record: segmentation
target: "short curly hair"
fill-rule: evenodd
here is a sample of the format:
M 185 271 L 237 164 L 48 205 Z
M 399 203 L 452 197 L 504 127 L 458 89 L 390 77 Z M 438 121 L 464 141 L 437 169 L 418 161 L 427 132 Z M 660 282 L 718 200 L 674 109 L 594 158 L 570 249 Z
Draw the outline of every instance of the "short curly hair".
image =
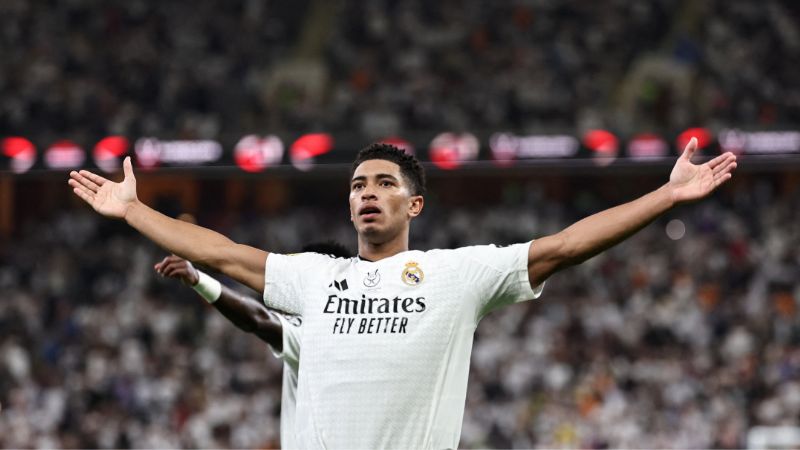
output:
M 359 151 L 351 167 L 351 178 L 359 165 L 364 162 L 369 160 L 380 159 L 392 162 L 399 166 L 402 174 L 410 184 L 413 195 L 425 195 L 426 191 L 426 179 L 424 169 L 416 158 L 393 145 L 384 143 L 374 143 Z

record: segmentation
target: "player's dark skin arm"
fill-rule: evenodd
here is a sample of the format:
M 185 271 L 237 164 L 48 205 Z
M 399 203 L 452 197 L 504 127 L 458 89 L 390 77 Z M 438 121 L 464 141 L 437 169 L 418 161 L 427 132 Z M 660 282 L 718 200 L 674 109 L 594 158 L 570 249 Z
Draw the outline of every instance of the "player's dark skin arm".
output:
M 223 285 L 220 298 L 211 305 L 235 325 L 243 331 L 254 334 L 277 351 L 282 351 L 282 326 L 280 320 L 257 299 L 239 293 Z M 154 266 L 155 270 L 162 276 L 177 279 L 190 286 L 197 284 L 199 279 L 198 271 L 187 261 L 177 256 L 172 255 L 165 258 Z
M 535 240 L 529 248 L 528 267 L 530 284 L 535 287 L 539 285 L 555 272 L 580 263 L 617 244 L 634 234 L 676 205 L 698 200 L 708 195 L 723 183 L 732 177 L 732 172 L 736 167 L 736 157 L 731 153 L 726 153 L 700 165 L 691 164 L 691 158 L 697 149 L 697 140 L 692 138 L 673 169 L 668 183 L 656 190 L 628 203 L 595 214 L 575 223 L 561 232 Z

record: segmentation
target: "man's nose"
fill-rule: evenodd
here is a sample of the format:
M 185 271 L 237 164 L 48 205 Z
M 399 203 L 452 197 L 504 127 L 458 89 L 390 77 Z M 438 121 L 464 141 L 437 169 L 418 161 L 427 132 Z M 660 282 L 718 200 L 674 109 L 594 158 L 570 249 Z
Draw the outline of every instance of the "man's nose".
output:
M 375 189 L 369 186 L 365 186 L 363 190 L 362 191 L 362 197 L 361 195 L 362 200 L 375 199 L 377 199 L 377 197 Z

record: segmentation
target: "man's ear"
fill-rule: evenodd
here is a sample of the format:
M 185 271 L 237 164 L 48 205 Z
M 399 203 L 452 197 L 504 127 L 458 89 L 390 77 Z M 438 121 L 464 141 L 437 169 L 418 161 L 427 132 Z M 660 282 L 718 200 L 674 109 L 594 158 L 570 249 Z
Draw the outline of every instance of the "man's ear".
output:
M 409 197 L 409 217 L 413 218 L 417 216 L 422 212 L 424 205 L 424 197 L 420 195 L 417 195 Z

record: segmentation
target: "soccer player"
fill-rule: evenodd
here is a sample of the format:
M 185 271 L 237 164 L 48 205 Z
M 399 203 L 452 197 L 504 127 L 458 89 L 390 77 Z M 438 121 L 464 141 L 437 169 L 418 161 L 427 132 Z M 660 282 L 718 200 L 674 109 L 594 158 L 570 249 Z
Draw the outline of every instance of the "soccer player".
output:
M 163 276 L 176 279 L 191 287 L 203 298 L 241 330 L 256 335 L 273 349 L 273 354 L 284 362 L 282 383 L 280 432 L 281 448 L 288 449 L 299 448 L 294 440 L 294 428 L 296 404 L 297 379 L 299 371 L 301 319 L 297 317 L 287 317 L 266 307 L 260 300 L 240 294 L 196 268 L 189 261 L 174 255 L 166 257 L 154 266 L 155 271 Z M 345 258 L 353 257 L 349 251 L 339 244 L 334 242 L 307 244 L 301 252 L 311 252 Z
M 76 194 L 104 216 L 122 219 L 164 249 L 190 260 L 201 262 L 263 293 L 268 306 L 303 316 L 303 354 L 299 375 L 296 419 L 297 445 L 307 448 L 454 448 L 458 445 L 464 408 L 473 333 L 479 320 L 495 308 L 539 297 L 546 279 L 556 272 L 584 261 L 630 236 L 676 205 L 701 199 L 732 177 L 737 158 L 728 152 L 699 165 L 690 162 L 698 143 L 693 138 L 677 161 L 666 184 L 640 198 L 583 219 L 556 234 L 502 248 L 491 245 L 422 252 L 409 249 L 409 223 L 424 210 L 425 173 L 416 159 L 389 145 L 375 143 L 360 152 L 353 164 L 349 197 L 350 215 L 358 236 L 358 258 L 342 259 L 309 253 L 281 255 L 238 244 L 216 232 L 168 218 L 139 202 L 136 195 L 136 183 L 129 157 L 124 162 L 124 180 L 117 184 L 88 171 L 72 172 L 69 182 Z

